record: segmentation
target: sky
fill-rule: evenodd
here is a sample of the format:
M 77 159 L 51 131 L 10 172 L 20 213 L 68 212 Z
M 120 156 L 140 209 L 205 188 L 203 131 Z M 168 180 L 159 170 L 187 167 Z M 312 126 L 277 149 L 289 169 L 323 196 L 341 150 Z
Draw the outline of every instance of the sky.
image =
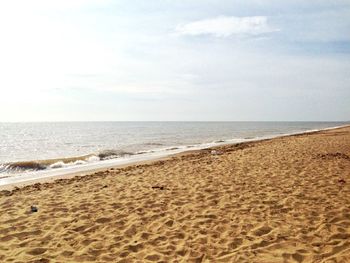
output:
M 135 0 L 63 0 L 57 1 L 35 0 L 0 1 L 0 121 L 335 121 L 350 120 L 350 1 L 252 0 L 151 0 L 147 1 Z

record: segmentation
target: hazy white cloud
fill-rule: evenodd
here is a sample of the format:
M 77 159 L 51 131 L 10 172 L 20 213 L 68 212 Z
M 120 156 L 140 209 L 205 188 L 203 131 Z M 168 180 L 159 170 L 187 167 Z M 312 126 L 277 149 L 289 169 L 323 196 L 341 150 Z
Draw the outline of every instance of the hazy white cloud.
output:
M 0 1 L 0 121 L 61 120 L 303 120 L 348 119 L 350 115 L 349 100 L 350 96 L 349 83 L 350 60 L 348 47 L 350 18 L 350 4 L 341 1 L 336 4 L 321 0 L 316 4 L 298 0 L 282 2 L 275 0 L 230 1 L 223 0 L 219 3 L 215 0 L 170 1 L 154 0 L 151 5 L 148 1 L 72 0 L 53 1 L 38 0 Z M 252 16 L 256 14 L 263 14 L 266 16 Z M 268 33 L 280 30 L 278 34 Z M 247 41 L 233 41 L 243 39 Z
M 257 35 L 277 31 L 279 30 L 268 25 L 268 21 L 267 17 L 263 16 L 240 17 L 230 16 L 219 16 L 219 17 L 201 20 L 196 21 L 181 25 L 176 26 L 176 33 L 180 35 L 188 35 L 192 36 L 207 35 L 212 35 L 216 37 L 228 37 L 234 35 Z

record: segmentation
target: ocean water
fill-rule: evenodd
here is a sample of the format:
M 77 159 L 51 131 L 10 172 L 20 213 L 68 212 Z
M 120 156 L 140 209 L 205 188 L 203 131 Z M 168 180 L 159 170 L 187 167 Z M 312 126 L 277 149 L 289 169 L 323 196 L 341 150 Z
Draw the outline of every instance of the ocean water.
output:
M 348 124 L 343 122 L 46 122 L 41 123 L 0 123 L 0 176 L 6 174 L 16 174 L 48 169 L 58 169 L 63 167 L 85 165 L 89 163 L 95 163 L 107 160 L 122 158 L 127 158 L 134 155 L 142 156 L 153 152 L 164 153 L 174 151 L 180 151 L 193 148 L 202 148 L 225 143 L 231 143 L 263 138 L 340 126 Z

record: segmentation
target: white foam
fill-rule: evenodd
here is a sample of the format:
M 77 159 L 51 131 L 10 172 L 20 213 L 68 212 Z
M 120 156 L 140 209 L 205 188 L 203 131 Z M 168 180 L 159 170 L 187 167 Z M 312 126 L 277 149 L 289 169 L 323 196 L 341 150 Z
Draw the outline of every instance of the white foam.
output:
M 80 165 L 88 163 L 87 162 L 82 160 L 78 160 L 73 163 L 69 163 L 70 166 L 70 164 L 75 165 Z
M 63 161 L 59 161 L 59 162 L 54 163 L 49 166 L 49 168 L 53 169 L 65 167 L 66 165 Z
M 94 155 L 89 157 L 85 160 L 88 162 L 95 162 L 100 161 L 100 158 L 97 156 Z

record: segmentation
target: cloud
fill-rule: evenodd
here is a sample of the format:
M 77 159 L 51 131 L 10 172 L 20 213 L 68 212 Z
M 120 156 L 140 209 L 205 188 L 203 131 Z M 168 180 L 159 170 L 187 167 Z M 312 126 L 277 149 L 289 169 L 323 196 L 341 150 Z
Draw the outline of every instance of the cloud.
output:
M 219 16 L 219 17 L 195 21 L 182 25 L 178 25 L 176 28 L 176 33 L 179 35 L 187 35 L 194 36 L 207 35 L 211 35 L 217 37 L 228 37 L 234 35 L 257 35 L 277 31 L 279 30 L 268 25 L 267 21 L 267 17 L 263 16 L 240 17 L 230 16 Z

